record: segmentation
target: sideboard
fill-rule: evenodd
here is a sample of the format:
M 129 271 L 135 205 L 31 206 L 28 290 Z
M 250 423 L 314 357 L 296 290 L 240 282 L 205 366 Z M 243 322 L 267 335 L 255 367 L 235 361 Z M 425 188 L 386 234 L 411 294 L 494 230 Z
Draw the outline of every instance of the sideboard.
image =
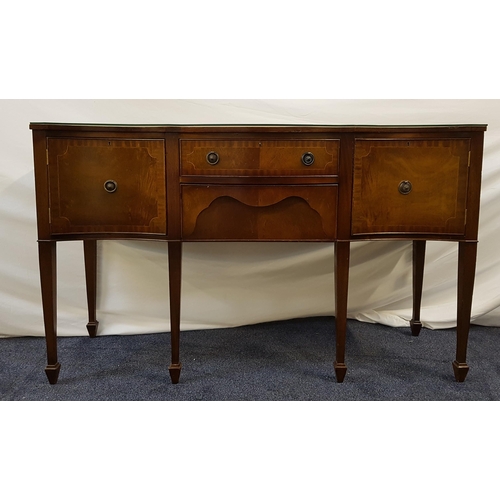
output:
M 168 247 L 171 348 L 170 378 L 176 384 L 181 374 L 180 345 L 181 273 L 183 241 L 291 241 L 330 242 L 334 243 L 335 317 L 335 376 L 342 383 L 346 374 L 345 350 L 350 246 L 351 241 L 385 239 L 413 241 L 413 316 L 410 322 L 412 335 L 418 335 L 422 326 L 420 315 L 426 240 L 458 241 L 457 328 L 456 357 L 452 363 L 455 379 L 463 383 L 469 369 L 466 359 L 476 261 L 483 141 L 487 125 L 374 126 L 228 125 L 117 125 L 30 123 L 33 135 L 39 258 L 44 323 L 48 362 L 45 371 L 50 384 L 56 384 L 60 370 L 57 352 L 56 243 L 69 240 L 83 240 L 88 309 L 88 333 L 93 338 L 97 335 L 96 298 L 97 240 L 148 239 L 165 241 Z

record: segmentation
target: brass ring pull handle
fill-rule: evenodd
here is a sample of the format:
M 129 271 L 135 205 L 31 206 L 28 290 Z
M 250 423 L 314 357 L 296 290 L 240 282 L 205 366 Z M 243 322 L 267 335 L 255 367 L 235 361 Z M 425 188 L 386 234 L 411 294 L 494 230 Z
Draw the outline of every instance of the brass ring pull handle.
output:
M 206 161 L 211 165 L 215 165 L 218 163 L 220 158 L 218 153 L 212 151 L 208 153 L 206 157 Z
M 404 181 L 401 181 L 398 187 L 399 194 L 406 195 L 410 193 L 412 189 L 412 185 L 410 181 L 406 180 L 402 180 Z
M 104 188 L 106 192 L 111 193 L 115 192 L 117 189 L 117 182 L 113 180 L 107 180 L 104 184 Z
M 301 159 L 303 164 L 306 166 L 309 166 L 313 164 L 315 159 L 313 154 L 311 152 L 307 152 L 303 154 Z

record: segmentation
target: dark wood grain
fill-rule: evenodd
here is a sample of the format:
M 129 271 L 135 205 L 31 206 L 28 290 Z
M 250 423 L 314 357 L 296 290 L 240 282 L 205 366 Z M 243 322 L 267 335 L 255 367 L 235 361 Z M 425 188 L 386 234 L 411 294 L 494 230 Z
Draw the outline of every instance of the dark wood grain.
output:
M 38 236 L 38 240 L 50 240 L 50 214 L 51 204 L 49 196 L 49 186 L 47 162 L 46 133 L 41 130 L 33 130 L 33 148 L 34 166 L 35 186 Z
M 170 241 L 168 245 L 169 279 L 170 307 L 171 341 L 171 363 L 169 369 L 171 380 L 174 384 L 179 382 L 181 369 L 180 354 L 180 322 L 181 300 L 181 281 L 182 276 L 181 272 L 182 262 L 182 243 L 178 241 Z
M 459 243 L 458 268 L 457 307 L 457 336 L 456 357 L 453 366 L 455 377 L 458 382 L 463 382 L 467 375 L 469 368 L 466 362 L 468 340 L 475 274 L 477 250 L 477 242 L 465 242 L 463 241 Z
M 50 384 L 54 384 L 57 382 L 61 366 L 58 361 L 57 346 L 57 275 L 56 252 L 56 241 L 41 241 L 38 243 L 39 253 L 39 262 L 43 313 L 47 354 L 47 365 L 45 369 L 46 375 Z
M 156 233 L 166 233 L 166 201 L 165 182 L 164 141 L 126 140 L 48 139 L 49 176 L 51 204 L 51 233 L 139 232 Z M 105 190 L 104 185 L 107 180 L 115 181 L 117 185 L 116 191 L 111 193 Z
M 229 140 L 212 139 L 208 140 L 181 140 L 181 175 L 218 175 L 235 176 L 262 175 L 266 176 L 329 175 L 336 175 L 338 171 L 338 162 L 340 141 L 336 140 L 277 140 L 273 141 L 265 140 Z M 219 154 L 219 160 L 214 166 L 208 163 L 207 156 L 211 151 Z M 309 166 L 304 165 L 301 158 L 306 153 L 312 153 L 315 161 Z
M 466 233 L 466 240 L 471 241 L 477 241 L 478 233 L 480 205 L 481 183 L 481 179 L 483 152 L 483 133 L 476 132 L 471 134 L 471 149 L 469 175 L 468 179 L 467 200 Z
M 314 240 L 331 241 L 335 238 L 336 224 L 337 186 L 239 186 L 185 185 L 182 190 L 183 240 L 232 240 L 279 241 Z
M 336 309 L 336 355 L 334 365 L 337 383 L 342 383 L 346 374 L 347 368 L 345 361 L 346 331 L 347 325 L 348 290 L 350 249 L 350 243 L 345 241 L 337 241 L 335 244 L 335 263 L 334 267 L 335 285 Z
M 368 140 L 358 139 L 355 145 L 352 218 L 352 235 L 361 235 L 380 233 L 422 233 L 451 234 L 463 237 L 465 231 L 465 215 L 467 199 L 468 164 L 470 147 L 470 140 L 464 139 L 414 141 L 416 140 Z M 398 191 L 398 185 L 404 181 L 410 181 L 412 188 L 406 196 Z
M 355 148 L 352 229 L 352 235 L 376 233 L 396 233 L 400 232 L 421 233 L 449 233 L 462 236 L 465 231 L 465 213 L 467 198 L 468 163 L 470 147 L 470 140 L 409 141 L 381 140 L 357 140 Z M 398 191 L 399 184 L 405 181 L 411 182 L 411 192 L 405 195 Z
M 96 337 L 99 323 L 96 318 L 97 290 L 97 241 L 93 239 L 91 240 L 84 240 L 84 258 L 88 312 L 88 320 L 87 329 L 90 337 Z
M 60 367 L 57 357 L 56 310 L 56 241 L 83 240 L 89 317 L 87 328 L 91 337 L 97 334 L 96 302 L 97 292 L 97 239 L 154 239 L 168 242 L 171 331 L 171 362 L 169 370 L 172 383 L 178 383 L 181 371 L 180 348 L 182 241 L 318 241 L 335 243 L 336 347 L 334 369 L 338 383 L 347 375 L 346 348 L 350 241 L 376 239 L 413 240 L 413 314 L 410 323 L 414 336 L 421 330 L 420 314 L 426 243 L 427 239 L 459 242 L 457 318 L 457 351 L 453 366 L 456 379 L 463 382 L 469 369 L 466 358 L 477 249 L 484 125 L 379 126 L 357 125 L 115 125 L 32 123 L 41 288 L 48 363 L 45 371 L 50 383 L 57 383 Z M 219 163 L 211 166 L 205 159 L 210 150 L 219 153 Z M 109 194 L 102 185 L 109 179 L 117 181 L 117 190 Z M 412 184 L 409 194 L 401 194 L 397 187 L 405 179 Z M 314 163 L 306 167 L 300 158 L 307 152 L 314 154 Z
M 413 301 L 413 307 L 412 318 L 410 322 L 411 331 L 413 336 L 418 336 L 422 328 L 422 324 L 420 320 L 420 312 L 423 286 L 424 268 L 425 259 L 426 241 L 424 240 L 414 240 L 412 248 L 412 258 L 413 262 L 412 277 Z
M 468 124 L 456 125 L 452 124 L 432 125 L 307 125 L 267 125 L 253 124 L 237 125 L 233 124 L 205 125 L 146 124 L 142 125 L 122 124 L 108 124 L 31 122 L 30 129 L 47 131 L 53 134 L 58 132 L 62 134 L 73 133 L 94 134 L 99 133 L 108 134 L 112 132 L 120 135 L 128 133 L 139 134 L 172 133 L 195 134 L 209 134 L 232 133 L 253 134 L 258 133 L 271 134 L 275 133 L 286 134 L 324 133 L 329 134 L 335 133 L 374 134 L 410 134 L 414 136 L 419 133 L 426 134 L 441 134 L 445 132 L 459 133 L 484 132 L 488 126 L 484 124 Z
M 167 202 L 167 218 L 168 216 L 167 233 L 168 239 L 177 240 L 181 240 L 181 222 L 180 205 L 181 207 L 180 196 L 181 187 L 180 180 L 180 170 L 179 166 L 180 162 L 179 142 L 179 138 L 178 134 L 170 134 L 165 137 L 166 153 L 165 152 L 166 173 L 166 193 L 168 190 Z

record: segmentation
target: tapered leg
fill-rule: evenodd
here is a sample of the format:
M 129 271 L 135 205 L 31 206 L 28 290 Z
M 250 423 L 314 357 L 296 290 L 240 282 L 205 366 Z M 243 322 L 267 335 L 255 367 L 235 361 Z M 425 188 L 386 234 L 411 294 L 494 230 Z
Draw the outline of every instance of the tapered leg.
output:
M 45 369 L 46 375 L 50 384 L 54 384 L 57 382 L 60 370 L 60 364 L 57 358 L 57 285 L 56 258 L 56 241 L 42 241 L 38 243 L 39 253 L 39 262 L 41 286 L 43 314 L 47 353 L 47 365 Z
M 410 323 L 411 331 L 413 336 L 418 336 L 420 332 L 422 325 L 420 318 L 421 301 L 422 295 L 425 255 L 426 245 L 426 241 L 415 240 L 413 243 L 413 278 L 412 282 L 413 288 L 413 314 Z
M 89 322 L 86 326 L 90 337 L 96 337 L 99 322 L 96 319 L 96 303 L 97 281 L 97 240 L 84 240 L 84 256 L 85 268 L 86 284 Z
M 346 337 L 347 315 L 348 282 L 349 272 L 350 242 L 335 242 L 335 268 L 334 272 L 335 276 L 336 308 L 336 358 L 334 366 L 337 382 L 343 382 L 347 369 L 345 362 L 345 345 Z
M 471 313 L 474 282 L 477 251 L 477 242 L 459 242 L 458 273 L 457 315 L 457 336 L 456 359 L 453 364 L 455 379 L 459 382 L 463 382 L 467 375 L 469 368 L 466 362 L 466 357 Z
M 178 383 L 181 370 L 180 355 L 179 351 L 180 323 L 181 287 L 181 272 L 182 246 L 182 242 L 168 242 L 169 276 L 170 308 L 171 328 L 171 364 L 169 368 L 172 384 Z

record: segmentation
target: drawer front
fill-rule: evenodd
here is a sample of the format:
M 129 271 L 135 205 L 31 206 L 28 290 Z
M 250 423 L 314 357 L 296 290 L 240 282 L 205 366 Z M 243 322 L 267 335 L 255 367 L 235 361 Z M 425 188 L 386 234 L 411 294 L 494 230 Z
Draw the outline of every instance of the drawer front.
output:
M 339 140 L 264 140 L 260 141 L 230 140 L 217 140 L 181 140 L 181 175 L 195 175 L 287 176 L 312 176 L 337 175 L 339 158 Z
M 158 140 L 52 139 L 48 139 L 48 161 L 51 219 L 51 233 L 56 234 L 85 233 L 141 233 L 166 234 L 166 200 L 164 140 Z
M 384 233 L 410 233 L 463 235 L 465 231 L 465 220 L 470 143 L 468 139 L 447 140 L 355 140 L 352 215 L 352 235 L 358 235 Z
M 336 236 L 337 185 L 307 186 L 240 186 L 198 185 L 182 185 L 182 222 L 183 240 L 215 240 L 248 241 L 257 240 L 280 241 L 311 240 L 333 241 Z

